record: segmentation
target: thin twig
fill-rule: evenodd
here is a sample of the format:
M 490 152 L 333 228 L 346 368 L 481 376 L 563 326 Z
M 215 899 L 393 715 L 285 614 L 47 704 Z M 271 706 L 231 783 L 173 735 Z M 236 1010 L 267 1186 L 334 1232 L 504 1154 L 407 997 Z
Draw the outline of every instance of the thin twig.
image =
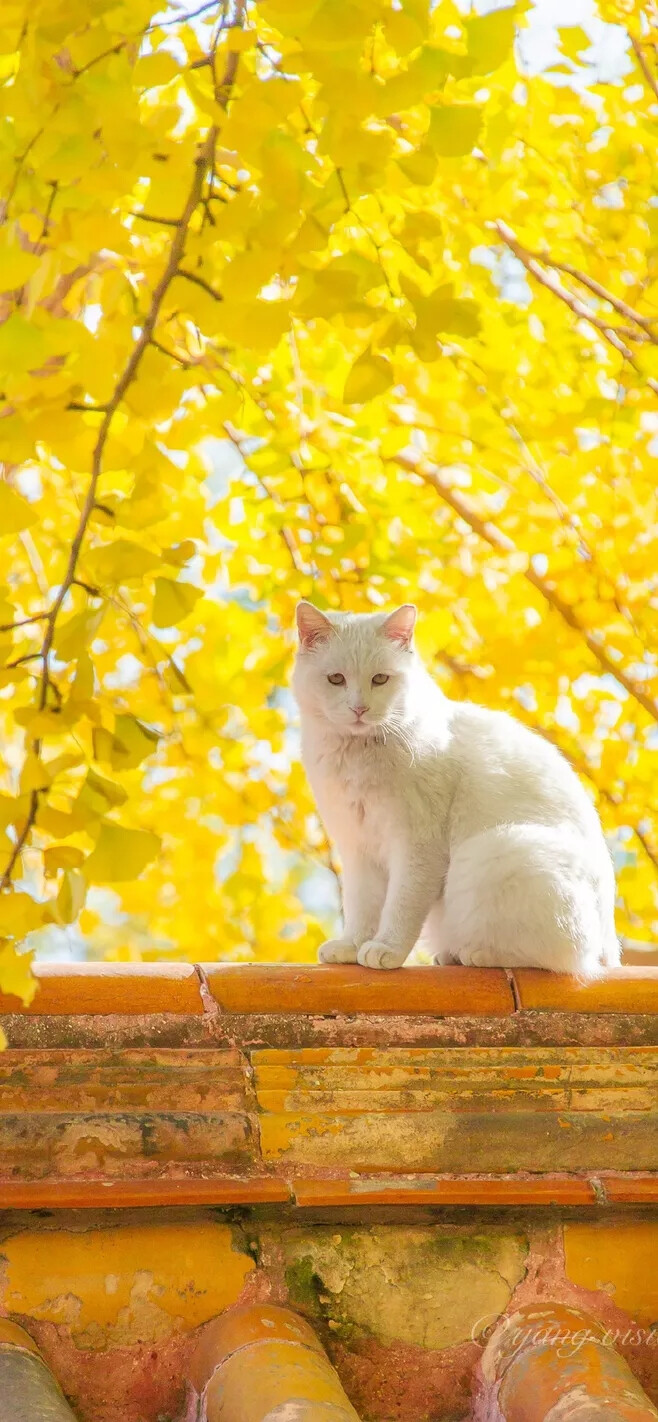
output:
M 621 315 L 626 319 L 639 325 L 653 343 L 658 344 L 658 336 L 653 328 L 658 322 L 658 317 L 651 318 L 644 316 L 626 302 L 609 291 L 593 278 L 568 263 L 554 259 L 550 253 L 537 254 L 533 253 L 538 259 L 576 280 L 589 289 L 592 293 L 608 303 Z
M 23 151 L 15 160 L 15 170 L 13 176 L 7 195 L 2 204 L 2 220 L 4 221 L 8 217 L 9 207 L 15 194 L 24 164 L 32 149 L 45 130 L 45 124 L 42 124 L 28 143 Z
M 39 791 L 34 789 L 31 793 L 27 817 L 14 845 L 7 867 L 0 883 L 2 889 L 9 887 L 13 874 L 14 868 L 19 859 L 27 839 L 36 819 L 39 803 Z
M 153 337 L 149 343 L 157 350 L 166 357 L 171 360 L 178 363 L 182 368 L 187 369 L 191 368 L 192 362 L 186 360 L 170 350 Z
M 55 179 L 51 184 L 51 191 L 44 216 L 42 228 L 39 240 L 41 242 L 47 237 L 48 233 L 51 214 L 58 188 L 58 183 Z
M 552 270 L 546 271 L 535 257 L 531 256 L 518 240 L 516 236 L 504 221 L 498 220 L 493 224 L 505 244 L 534 278 L 567 306 L 578 319 L 585 321 L 598 330 L 612 347 L 641 375 L 634 355 L 613 326 L 598 316 L 583 302 L 564 287 Z M 658 395 L 658 381 L 647 376 L 646 384 Z
M 293 568 L 299 575 L 310 575 L 313 571 L 312 566 L 306 564 L 295 542 L 294 536 L 290 528 L 282 524 L 278 530 L 281 538 L 289 554 Z M 276 508 L 283 510 L 284 504 L 270 488 L 265 478 L 252 468 L 248 466 L 250 472 L 263 492 Z M 238 433 L 227 420 L 223 427 L 228 438 L 244 460 L 244 455 Z
M 223 301 L 223 297 L 221 293 L 217 292 L 210 284 L 197 274 L 186 269 L 181 268 L 178 272 L 178 276 L 196 284 L 216 301 L 219 302 Z
M 38 650 L 37 652 L 28 653 L 21 655 L 10 661 L 5 664 L 7 669 L 17 667 L 26 662 L 36 660 L 40 660 L 41 654 Z
M 107 409 L 107 405 L 94 405 L 81 402 L 72 401 L 67 404 L 66 409 L 73 411 L 89 413 L 105 413 Z
M 139 211 L 131 210 L 129 215 L 142 221 L 153 223 L 164 226 L 180 227 L 180 219 L 173 219 L 154 215 Z
M 100 62 L 105 58 L 110 57 L 121 52 L 132 40 L 133 36 L 125 38 L 113 46 L 99 53 L 82 66 L 72 70 L 72 79 L 74 80 L 80 77 L 95 65 Z
M 183 212 L 177 223 L 165 269 L 153 292 L 150 307 L 130 356 L 117 383 L 102 420 L 92 456 L 92 473 L 76 533 L 74 537 L 65 574 L 51 609 L 43 649 L 44 670 L 42 684 L 42 706 L 45 702 L 47 680 L 47 660 L 52 646 L 57 616 L 75 576 L 80 550 L 95 503 L 96 490 L 102 467 L 103 457 L 113 418 L 127 390 L 137 373 L 146 349 L 152 339 L 163 300 L 176 274 L 183 252 L 189 224 L 199 201 L 206 163 L 212 147 L 214 131 L 211 127 L 195 161 L 194 177 Z
M 630 32 L 628 32 L 631 45 L 638 61 L 639 65 L 648 84 L 658 100 L 658 79 L 651 71 L 640 43 Z
M 47 619 L 49 615 L 48 611 L 44 611 L 37 614 L 24 618 L 18 620 L 11 623 L 0 625 L 0 633 L 6 633 L 18 628 L 43 620 Z
M 212 9 L 217 8 L 218 0 L 207 0 L 207 3 L 205 3 L 196 10 L 191 12 L 181 11 L 181 13 L 173 18 L 159 22 L 157 25 L 152 25 L 150 29 L 170 27 L 176 24 L 187 23 L 202 14 Z
M 71 580 L 73 581 L 71 585 L 79 587 L 86 592 L 90 596 L 94 598 L 99 598 L 104 596 L 98 588 L 91 585 L 76 577 Z
M 590 565 L 593 571 L 600 576 L 602 572 L 595 554 L 577 521 L 562 500 L 555 492 L 516 427 L 510 421 L 508 428 L 525 456 L 525 461 L 520 467 L 524 469 L 542 491 L 555 510 L 562 524 L 574 537 L 581 555 Z M 613 590 L 611 596 L 612 604 L 620 617 L 627 623 L 636 637 L 641 641 L 641 636 L 632 612 L 619 593 L 617 584 L 608 570 L 606 577 L 612 582 Z

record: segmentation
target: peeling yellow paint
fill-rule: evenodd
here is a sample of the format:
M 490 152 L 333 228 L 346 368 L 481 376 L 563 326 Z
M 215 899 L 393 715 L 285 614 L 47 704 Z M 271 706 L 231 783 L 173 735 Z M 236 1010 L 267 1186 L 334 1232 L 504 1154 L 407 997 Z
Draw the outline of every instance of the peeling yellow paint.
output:
M 201 1220 L 197 1223 L 120 1226 L 105 1230 L 92 1229 L 82 1232 L 29 1230 L 6 1238 L 0 1245 L 0 1305 L 9 1312 L 69 1326 L 78 1347 L 94 1348 L 140 1341 L 150 1341 L 176 1331 L 192 1330 L 238 1300 L 246 1278 L 255 1266 L 250 1256 L 236 1248 L 230 1226 Z
M 260 1125 L 262 1154 L 265 1159 L 274 1159 L 293 1150 L 301 1145 L 300 1159 L 305 1160 L 303 1141 L 326 1136 L 340 1136 L 343 1128 L 342 1120 L 325 1117 L 321 1115 L 291 1116 L 283 1114 L 273 1114 L 261 1117 Z
M 565 1267 L 568 1278 L 581 1287 L 607 1293 L 621 1309 L 640 1322 L 650 1324 L 658 1318 L 658 1273 L 649 1261 L 658 1259 L 658 1221 L 647 1220 L 627 1223 L 619 1222 L 609 1225 L 594 1223 L 573 1223 L 564 1226 Z

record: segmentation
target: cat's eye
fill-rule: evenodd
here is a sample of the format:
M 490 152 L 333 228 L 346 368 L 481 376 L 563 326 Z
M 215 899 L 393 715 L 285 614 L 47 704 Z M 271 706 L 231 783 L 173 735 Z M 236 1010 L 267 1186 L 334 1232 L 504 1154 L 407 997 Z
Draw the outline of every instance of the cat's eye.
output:
M 345 685 L 345 678 L 343 674 L 339 673 L 328 675 L 327 679 L 332 685 L 336 686 Z
M 379 673 L 372 677 L 372 684 L 379 686 L 385 684 L 389 679 L 388 674 Z

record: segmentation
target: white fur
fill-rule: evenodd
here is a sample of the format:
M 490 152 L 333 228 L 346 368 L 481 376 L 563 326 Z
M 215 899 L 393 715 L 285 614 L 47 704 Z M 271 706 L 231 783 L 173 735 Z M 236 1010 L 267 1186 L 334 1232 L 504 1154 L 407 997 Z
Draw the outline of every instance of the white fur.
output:
M 614 923 L 615 876 L 596 811 L 574 772 L 556 749 L 506 714 L 446 699 L 423 665 L 412 645 L 413 608 L 404 608 L 391 615 L 322 614 L 306 602 L 297 610 L 301 642 L 292 684 L 301 712 L 303 761 L 323 820 L 344 861 L 344 936 L 321 946 L 322 962 L 357 962 L 372 968 L 396 968 L 403 963 L 421 935 L 428 938 L 438 961 L 488 966 L 534 966 L 591 978 L 620 962 Z M 343 674 L 345 685 L 331 685 L 328 675 Z M 389 675 L 384 686 L 371 683 L 375 674 Z

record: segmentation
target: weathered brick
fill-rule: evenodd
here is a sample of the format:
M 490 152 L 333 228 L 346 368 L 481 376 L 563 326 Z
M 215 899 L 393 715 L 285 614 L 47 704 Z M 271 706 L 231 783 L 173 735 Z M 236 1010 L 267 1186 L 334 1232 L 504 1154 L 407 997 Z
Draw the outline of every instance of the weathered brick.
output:
M 369 1176 L 359 1175 L 340 1178 L 294 1178 L 293 1185 L 295 1202 L 302 1208 L 314 1208 L 319 1206 L 366 1205 L 483 1205 L 490 1206 L 570 1204 L 579 1205 L 596 1203 L 596 1193 L 591 1181 L 583 1177 L 557 1175 L 498 1177 L 433 1176 L 419 1173 L 416 1177 L 391 1175 Z
M 588 1013 L 624 1013 L 655 1014 L 658 1010 L 658 967 L 629 967 L 608 970 L 604 977 L 588 983 L 581 983 L 571 976 L 534 969 L 514 970 L 514 980 L 521 1008 L 525 1009 Z
M 235 1050 L 132 1048 L 111 1051 L 78 1049 L 66 1054 L 51 1050 L 8 1049 L 0 1055 L 0 1111 L 91 1113 L 140 1110 L 173 1112 L 196 1111 L 244 1111 L 248 1107 L 244 1058 Z
M 182 963 L 129 964 L 125 963 L 73 963 L 69 964 L 39 964 L 34 967 L 39 989 L 31 1003 L 25 1006 L 19 998 L 0 993 L 0 1013 L 15 1013 L 31 1015 L 135 1015 L 165 1013 L 201 1015 L 203 1011 L 199 978 L 193 965 Z
M 260 1124 L 263 1159 L 303 1167 L 335 1169 L 451 1172 L 574 1171 L 658 1169 L 658 1112 L 635 1112 L 622 1115 L 564 1112 L 519 1111 L 491 1114 L 474 1112 L 376 1113 L 357 1115 L 300 1114 L 296 1115 L 263 1115 Z
M 514 1011 L 514 999 L 503 970 L 451 966 L 440 969 L 410 968 L 394 973 L 383 973 L 354 966 L 315 965 L 309 968 L 286 965 L 211 965 L 203 965 L 209 987 L 223 1012 L 260 1013 L 389 1014 L 420 1013 L 441 1016 L 482 1015 L 511 1015 Z
M 252 1162 L 251 1132 L 248 1120 L 243 1115 L 152 1113 L 141 1114 L 114 1112 L 103 1115 L 51 1114 L 0 1115 L 0 1160 L 3 1172 L 9 1179 L 42 1179 L 50 1177 L 73 1177 L 91 1174 L 107 1178 L 139 1176 L 162 1166 L 210 1163 L 228 1170 L 250 1166 Z

